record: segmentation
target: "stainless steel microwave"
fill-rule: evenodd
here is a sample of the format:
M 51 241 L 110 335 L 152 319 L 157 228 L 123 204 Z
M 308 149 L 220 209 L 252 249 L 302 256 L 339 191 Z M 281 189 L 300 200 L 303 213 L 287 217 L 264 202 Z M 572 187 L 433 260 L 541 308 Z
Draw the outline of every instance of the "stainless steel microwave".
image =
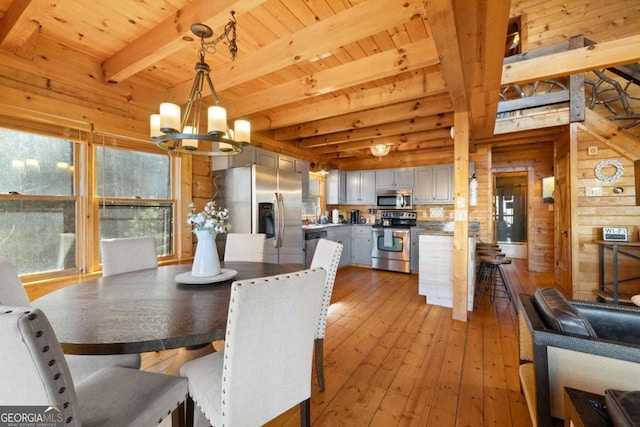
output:
M 378 192 L 376 196 L 376 207 L 379 209 L 412 209 L 413 205 L 413 199 L 412 190 L 388 190 L 390 191 Z

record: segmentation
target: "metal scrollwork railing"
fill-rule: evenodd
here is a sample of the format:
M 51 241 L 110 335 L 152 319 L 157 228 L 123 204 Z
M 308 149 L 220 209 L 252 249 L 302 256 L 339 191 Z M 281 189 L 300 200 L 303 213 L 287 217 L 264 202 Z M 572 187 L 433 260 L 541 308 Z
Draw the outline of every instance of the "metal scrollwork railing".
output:
M 629 122 L 621 126 L 626 129 L 629 129 L 640 124 L 640 97 L 631 95 L 631 89 L 636 89 L 636 93 L 640 93 L 640 89 L 637 82 L 633 79 L 627 79 L 622 76 L 609 70 L 605 69 L 592 71 L 585 77 L 585 90 L 589 96 L 586 100 L 588 108 L 593 110 L 598 104 L 602 105 L 614 115 L 607 118 L 612 120 Z M 590 90 L 586 89 L 586 85 L 590 86 Z M 588 77 L 596 76 L 592 80 Z M 615 79 L 615 73 L 619 78 Z

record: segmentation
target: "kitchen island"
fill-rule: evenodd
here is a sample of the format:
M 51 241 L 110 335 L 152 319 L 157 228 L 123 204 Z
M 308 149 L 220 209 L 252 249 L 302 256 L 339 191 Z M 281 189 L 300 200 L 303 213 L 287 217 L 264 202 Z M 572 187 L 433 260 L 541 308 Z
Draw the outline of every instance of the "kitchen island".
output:
M 453 307 L 453 264 L 454 240 L 452 232 L 437 230 L 422 230 L 419 235 L 419 294 L 426 296 L 426 303 L 448 307 Z M 468 244 L 468 294 L 467 307 L 468 311 L 473 311 L 473 306 L 475 283 L 475 249 L 476 237 L 470 234 Z

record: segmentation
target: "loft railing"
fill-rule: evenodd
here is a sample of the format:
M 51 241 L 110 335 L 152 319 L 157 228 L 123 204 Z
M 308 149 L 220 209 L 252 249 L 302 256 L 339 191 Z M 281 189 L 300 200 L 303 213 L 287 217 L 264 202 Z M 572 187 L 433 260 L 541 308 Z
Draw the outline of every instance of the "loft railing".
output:
M 640 94 L 640 64 L 634 63 L 573 75 L 557 80 L 543 80 L 527 84 L 505 86 L 501 90 L 496 119 L 501 119 L 521 116 L 534 109 L 565 104 L 569 105 L 569 122 L 585 121 L 585 108 L 593 109 L 600 105 L 613 114 L 608 119 L 621 122 L 620 127 L 630 129 L 640 124 L 640 98 L 636 95 Z M 504 65 L 596 44 L 582 36 L 577 36 L 564 43 L 505 58 Z

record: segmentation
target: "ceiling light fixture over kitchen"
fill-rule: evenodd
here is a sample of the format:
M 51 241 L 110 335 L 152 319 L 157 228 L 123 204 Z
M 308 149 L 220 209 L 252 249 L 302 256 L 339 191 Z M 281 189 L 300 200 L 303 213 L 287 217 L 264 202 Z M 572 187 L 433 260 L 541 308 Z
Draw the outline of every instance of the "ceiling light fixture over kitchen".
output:
M 382 156 L 386 156 L 390 151 L 391 145 L 380 143 L 371 146 L 370 149 L 373 156 L 378 157 L 381 159 Z
M 229 156 L 241 153 L 244 146 L 250 144 L 250 123 L 245 120 L 235 120 L 233 130 L 227 127 L 227 112 L 221 105 L 210 78 L 210 67 L 205 61 L 205 53 L 215 53 L 215 45 L 224 39 L 228 40 L 232 60 L 235 60 L 237 53 L 235 12 L 231 11 L 231 17 L 222 34 L 209 43 L 204 40 L 213 37 L 213 32 L 211 28 L 203 24 L 198 23 L 191 26 L 191 30 L 194 35 L 200 38 L 199 62 L 195 65 L 196 74 L 183 116 L 178 105 L 171 103 L 161 103 L 160 108 L 160 114 L 152 114 L 150 120 L 150 137 L 160 147 L 169 151 L 191 154 L 214 156 Z M 206 81 L 216 105 L 208 107 L 207 133 L 201 133 L 200 119 L 202 108 L 203 89 Z

